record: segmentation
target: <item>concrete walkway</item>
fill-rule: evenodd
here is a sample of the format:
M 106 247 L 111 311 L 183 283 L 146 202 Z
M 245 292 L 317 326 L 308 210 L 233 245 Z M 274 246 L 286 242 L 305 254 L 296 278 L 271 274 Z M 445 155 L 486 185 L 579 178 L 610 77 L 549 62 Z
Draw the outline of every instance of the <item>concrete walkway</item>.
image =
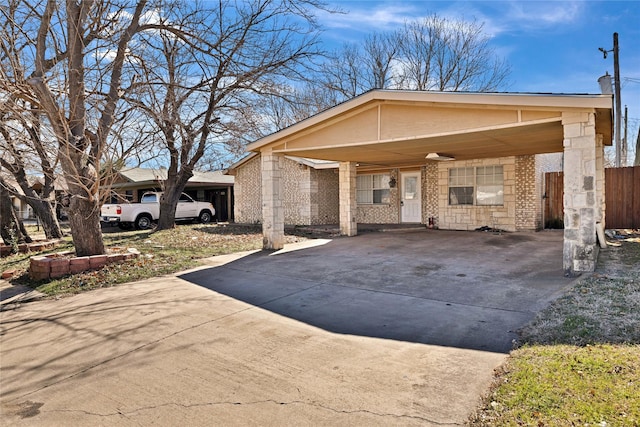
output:
M 417 425 L 463 425 L 492 379 L 493 369 L 504 361 L 512 327 L 526 321 L 570 282 L 561 277 L 561 235 L 538 233 L 522 237 L 443 232 L 439 234 L 415 233 L 373 233 L 354 238 L 310 242 L 314 247 L 276 254 L 262 252 L 210 258 L 211 267 L 194 270 L 177 277 L 164 277 L 91 292 L 59 300 L 36 301 L 1 313 L 0 404 L 3 425 L 268 425 Z M 473 263 L 468 238 L 490 251 L 503 267 L 494 273 L 502 280 L 513 273 L 514 286 L 504 289 Z M 491 329 L 502 338 L 486 345 L 498 349 L 490 351 L 461 327 L 453 327 L 457 319 L 467 325 L 476 322 L 474 335 Z M 520 250 L 537 257 L 538 271 L 523 271 L 531 260 L 521 263 L 520 279 L 503 256 L 518 256 Z M 431 300 L 437 289 L 428 290 L 448 271 L 449 292 Z M 461 266 L 448 259 L 447 247 L 466 255 L 468 266 Z M 497 325 L 492 312 L 514 313 L 515 320 L 500 314 L 507 324 Z M 428 258 L 427 247 L 442 246 L 441 258 Z M 484 287 L 484 292 L 471 292 L 472 287 Z M 446 335 L 457 335 L 448 346 Z M 451 327 L 450 334 L 436 330 Z M 513 300 L 508 308 L 497 306 Z M 471 275 L 467 287 L 460 284 Z

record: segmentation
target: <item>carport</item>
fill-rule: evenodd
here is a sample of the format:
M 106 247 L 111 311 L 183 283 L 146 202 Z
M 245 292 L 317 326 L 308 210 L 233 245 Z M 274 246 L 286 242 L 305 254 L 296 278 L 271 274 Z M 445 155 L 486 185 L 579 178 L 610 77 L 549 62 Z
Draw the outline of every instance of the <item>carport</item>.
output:
M 415 167 L 442 160 L 466 161 L 552 153 L 564 153 L 564 220 L 563 270 L 567 276 L 594 270 L 597 258 L 596 231 L 598 222 L 604 227 L 604 146 L 612 143 L 612 99 L 611 95 L 559 94 L 471 93 L 374 90 L 250 144 L 248 150 L 261 154 L 263 232 L 265 249 L 279 249 L 283 247 L 284 225 L 282 157 L 287 155 L 339 162 L 339 201 L 341 235 L 352 236 L 357 235 L 356 168 L 361 166 L 404 168 Z

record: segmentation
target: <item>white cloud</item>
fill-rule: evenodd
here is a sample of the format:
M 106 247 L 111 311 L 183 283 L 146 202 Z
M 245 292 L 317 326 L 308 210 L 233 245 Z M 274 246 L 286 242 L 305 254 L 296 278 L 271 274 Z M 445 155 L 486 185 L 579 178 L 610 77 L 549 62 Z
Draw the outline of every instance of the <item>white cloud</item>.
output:
M 368 32 L 375 29 L 378 30 L 393 29 L 416 16 L 416 8 L 412 6 L 393 4 L 394 5 L 382 4 L 368 3 L 366 7 L 357 8 L 347 2 L 347 7 L 343 7 L 345 13 L 336 13 L 322 12 L 318 14 L 318 18 L 323 25 L 330 29 L 337 29 L 346 28 L 355 31 Z
M 582 15 L 584 3 L 573 1 L 551 2 L 535 2 L 531 1 L 527 2 L 512 1 L 507 3 L 506 13 L 502 18 L 511 24 L 511 26 L 520 26 L 524 25 L 529 28 L 547 28 L 551 26 L 571 24 L 577 21 Z
M 98 61 L 103 62 L 101 61 L 105 61 L 110 62 L 114 60 L 117 54 L 117 50 L 113 49 L 101 49 L 96 51 L 94 55 Z
M 155 9 L 147 11 L 140 16 L 140 23 L 143 24 L 147 24 L 154 25 L 161 24 L 161 14 L 159 9 Z
M 319 14 L 320 22 L 328 29 L 345 29 L 359 33 L 375 30 L 390 30 L 398 27 L 407 21 L 418 19 L 435 13 L 439 16 L 453 20 L 470 21 L 474 19 L 484 24 L 485 33 L 493 37 L 512 31 L 532 31 L 549 29 L 555 26 L 573 24 L 584 16 L 585 3 L 578 1 L 512 1 L 480 2 L 469 1 L 461 2 L 413 1 L 399 3 L 375 2 L 349 2 L 339 5 L 347 12 L 342 14 L 323 12 Z

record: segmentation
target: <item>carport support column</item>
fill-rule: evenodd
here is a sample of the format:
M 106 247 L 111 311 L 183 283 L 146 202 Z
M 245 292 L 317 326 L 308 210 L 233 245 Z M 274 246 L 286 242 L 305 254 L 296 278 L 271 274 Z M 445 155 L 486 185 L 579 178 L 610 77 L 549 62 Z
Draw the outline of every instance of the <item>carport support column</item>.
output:
M 356 162 L 340 162 L 339 167 L 339 195 L 340 229 L 341 235 L 349 236 L 353 236 L 357 235 L 357 227 L 356 216 L 357 212 L 356 191 Z
M 281 155 L 276 154 L 269 150 L 261 152 L 262 201 L 263 233 L 263 249 L 268 250 L 275 250 L 282 249 L 284 245 L 284 210 L 282 198 L 283 194 L 282 172 L 280 164 Z
M 596 243 L 596 222 L 601 221 L 602 212 L 600 202 L 601 195 L 597 194 L 598 177 L 596 165 L 597 140 L 595 132 L 595 114 L 591 112 L 563 112 L 562 121 L 564 132 L 564 232 L 563 265 L 565 275 L 570 276 L 578 275 L 582 272 L 589 272 L 594 271 L 596 265 L 598 250 Z

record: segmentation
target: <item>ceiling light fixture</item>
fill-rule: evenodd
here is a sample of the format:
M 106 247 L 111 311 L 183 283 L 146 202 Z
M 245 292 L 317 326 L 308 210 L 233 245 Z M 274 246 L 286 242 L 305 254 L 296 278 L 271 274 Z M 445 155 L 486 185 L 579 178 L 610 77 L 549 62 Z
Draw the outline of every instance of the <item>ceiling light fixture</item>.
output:
M 451 161 L 456 159 L 452 156 L 448 155 L 439 153 L 428 153 L 426 157 L 424 157 L 428 160 L 443 161 Z

